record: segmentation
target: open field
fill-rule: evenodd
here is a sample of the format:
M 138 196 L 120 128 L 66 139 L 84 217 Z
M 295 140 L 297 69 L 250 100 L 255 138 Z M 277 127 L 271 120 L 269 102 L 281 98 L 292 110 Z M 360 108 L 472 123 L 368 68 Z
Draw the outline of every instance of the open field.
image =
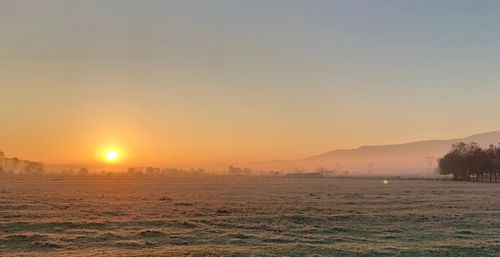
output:
M 183 177 L 152 179 L 141 179 L 122 177 L 95 177 L 34 180 L 9 179 L 0 181 L 0 256 L 196 256 L 366 256 L 500 256 L 500 184 L 413 180 L 395 180 L 386 185 L 381 180 L 363 179 L 240 177 Z

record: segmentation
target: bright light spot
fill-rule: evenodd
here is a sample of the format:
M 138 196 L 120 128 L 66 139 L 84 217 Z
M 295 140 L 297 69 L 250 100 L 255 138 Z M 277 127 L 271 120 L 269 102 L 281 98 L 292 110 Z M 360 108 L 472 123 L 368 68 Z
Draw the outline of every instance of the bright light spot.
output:
M 106 159 L 110 162 L 116 161 L 118 157 L 118 154 L 116 150 L 108 150 L 106 154 Z
M 384 184 L 389 184 L 389 180 L 385 179 L 383 181 Z

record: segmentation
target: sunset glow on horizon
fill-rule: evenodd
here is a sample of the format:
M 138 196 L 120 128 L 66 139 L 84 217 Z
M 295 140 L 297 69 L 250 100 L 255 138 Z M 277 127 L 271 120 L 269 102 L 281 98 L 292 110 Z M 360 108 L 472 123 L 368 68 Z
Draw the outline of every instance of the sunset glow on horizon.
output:
M 5 97 L 0 101 L 1 117 L 0 149 L 10 155 L 51 164 L 116 164 L 134 166 L 208 167 L 273 160 L 298 159 L 333 150 L 370 145 L 399 143 L 428 139 L 445 139 L 500 129 L 500 120 L 496 119 L 500 77 L 498 70 L 500 66 L 498 1 L 471 2 L 433 1 L 198 1 L 49 1 L 4 1 L 0 10 L 0 29 L 3 33 L 0 48 L 0 90 Z M 116 145 L 115 154 L 108 155 L 109 145 Z
M 284 256 L 424 256 L 500 256 L 500 118 L 500 1 L 488 0 L 164 0 L 0 0 L 0 257 L 6 256 Z

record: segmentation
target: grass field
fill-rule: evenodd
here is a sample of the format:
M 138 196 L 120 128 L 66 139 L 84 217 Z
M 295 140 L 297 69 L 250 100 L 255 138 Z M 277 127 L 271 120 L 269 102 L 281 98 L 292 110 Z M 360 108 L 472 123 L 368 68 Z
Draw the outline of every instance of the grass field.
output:
M 375 179 L 294 178 L 276 177 L 227 177 L 221 176 L 153 178 L 104 177 L 26 179 L 1 179 L 0 184 L 0 256 L 251 256 L 500 256 L 500 184 L 415 180 L 392 180 L 387 184 Z

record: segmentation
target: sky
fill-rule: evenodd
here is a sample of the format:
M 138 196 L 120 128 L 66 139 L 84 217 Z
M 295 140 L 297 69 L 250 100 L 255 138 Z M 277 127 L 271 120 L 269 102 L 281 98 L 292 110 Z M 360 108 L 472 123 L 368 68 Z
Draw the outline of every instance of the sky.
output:
M 500 129 L 498 106 L 500 98 L 500 1 L 398 1 L 366 0 L 326 1 L 261 0 L 245 1 L 231 0 L 195 1 L 59 0 L 5 0 L 0 3 L 0 147 L 7 155 L 51 163 L 100 163 L 104 149 L 118 149 L 123 165 L 198 166 L 280 159 L 296 159 L 336 149 L 378 144 L 400 143 L 425 139 L 451 138 Z

